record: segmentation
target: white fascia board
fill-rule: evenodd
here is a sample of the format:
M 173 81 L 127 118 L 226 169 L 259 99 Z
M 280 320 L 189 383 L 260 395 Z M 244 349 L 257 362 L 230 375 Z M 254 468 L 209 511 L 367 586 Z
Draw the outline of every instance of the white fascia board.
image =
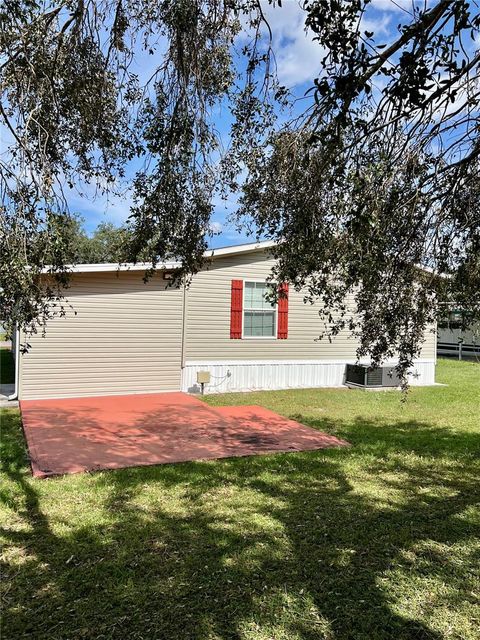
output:
M 251 243 L 233 246 L 222 247 L 217 249 L 210 249 L 204 252 L 204 257 L 208 258 L 213 257 L 219 257 L 244 253 L 271 248 L 275 246 L 276 242 L 268 240 L 254 243 Z
M 66 269 L 67 272 L 78 273 L 103 272 L 126 271 L 145 271 L 148 269 L 152 268 L 152 264 L 140 262 L 138 263 L 105 263 L 68 265 Z M 178 268 L 181 264 L 177 262 L 171 262 L 167 263 L 159 263 L 155 268 L 158 270 L 166 270 Z M 45 273 L 51 273 L 49 267 L 45 267 L 42 272 Z
M 65 271 L 73 273 L 92 273 L 122 271 L 145 271 L 152 268 L 152 263 L 139 262 L 137 263 L 107 263 L 67 265 Z M 204 252 L 204 257 L 208 259 L 248 253 L 253 251 L 267 249 L 276 245 L 275 241 L 261 241 L 261 242 L 245 244 L 215 249 L 210 249 Z M 160 263 L 154 268 L 157 270 L 167 270 L 181 267 L 181 262 L 168 262 L 166 263 Z M 52 273 L 51 268 L 47 266 L 42 271 L 42 273 Z

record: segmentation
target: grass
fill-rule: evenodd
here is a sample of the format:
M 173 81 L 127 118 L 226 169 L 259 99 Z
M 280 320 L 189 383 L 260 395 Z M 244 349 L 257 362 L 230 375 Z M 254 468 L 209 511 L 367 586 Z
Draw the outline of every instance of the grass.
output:
M 4 348 L 0 348 L 0 384 L 10 384 L 14 383 L 14 362 L 13 355 L 10 349 Z
M 18 412 L 7 410 L 2 417 L 3 478 L 1 483 L 4 544 L 3 599 L 3 640 L 34 639 L 311 640 L 478 640 L 480 636 L 480 417 L 480 364 L 446 361 L 439 362 L 437 378 L 450 386 L 412 389 L 406 403 L 401 403 L 397 392 L 377 393 L 335 390 L 308 390 L 241 394 L 206 398 L 209 404 L 257 403 L 351 441 L 352 448 L 141 468 L 34 481 L 29 474 Z

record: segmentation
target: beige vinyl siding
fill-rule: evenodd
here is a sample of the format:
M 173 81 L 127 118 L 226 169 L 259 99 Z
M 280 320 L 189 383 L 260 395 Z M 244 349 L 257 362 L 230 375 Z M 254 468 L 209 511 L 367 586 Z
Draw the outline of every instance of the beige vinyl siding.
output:
M 356 345 L 348 331 L 341 332 L 331 343 L 326 338 L 317 340 L 323 329 L 323 323 L 318 313 L 319 307 L 315 305 L 305 304 L 301 293 L 290 290 L 289 303 L 288 338 L 284 340 L 269 338 L 254 338 L 230 339 L 231 279 L 254 280 L 265 280 L 269 274 L 273 265 L 273 260 L 261 250 L 253 253 L 216 259 L 208 269 L 196 275 L 187 293 L 187 319 L 185 352 L 187 361 L 204 360 L 317 360 L 345 359 L 354 357 Z
M 208 268 L 194 276 L 186 296 L 185 341 L 182 352 L 183 310 L 183 289 L 170 289 L 160 273 L 145 285 L 142 271 L 82 273 L 73 275 L 71 288 L 67 290 L 66 317 L 57 317 L 47 323 L 45 338 L 40 334 L 27 339 L 31 346 L 27 354 L 20 357 L 20 399 L 66 397 L 171 391 L 181 389 L 182 364 L 206 361 L 219 361 L 223 363 L 270 361 L 355 361 L 357 343 L 348 331 L 343 331 L 330 342 L 327 338 L 317 340 L 323 328 L 317 305 L 304 304 L 302 294 L 291 290 L 289 297 L 288 339 L 262 338 L 230 339 L 231 280 L 236 279 L 265 281 L 274 263 L 263 250 L 215 259 Z M 434 361 L 436 348 L 435 333 L 427 331 L 421 358 Z
M 73 275 L 71 287 L 67 291 L 66 317 L 57 317 L 47 323 L 45 338 L 40 334 L 27 339 L 32 347 L 21 359 L 20 378 L 20 399 L 155 392 L 180 389 L 183 292 L 179 289 L 168 288 L 160 273 L 145 285 L 142 280 L 143 272 L 134 271 L 121 273 L 94 273 Z
M 431 324 L 426 330 L 420 356 L 421 359 L 436 360 L 436 345 L 437 341 L 436 326 Z
M 263 250 L 251 253 L 215 259 L 210 267 L 195 276 L 187 293 L 187 315 L 185 353 L 185 361 L 248 360 L 335 360 L 355 359 L 357 344 L 348 330 L 343 331 L 330 342 L 328 338 L 318 339 L 324 328 L 323 321 L 319 316 L 319 306 L 304 303 L 302 294 L 290 289 L 289 302 L 288 337 L 285 341 L 268 338 L 254 338 L 230 339 L 231 279 L 254 280 L 265 280 L 269 274 L 274 262 Z M 435 334 L 428 331 L 421 358 L 435 359 Z

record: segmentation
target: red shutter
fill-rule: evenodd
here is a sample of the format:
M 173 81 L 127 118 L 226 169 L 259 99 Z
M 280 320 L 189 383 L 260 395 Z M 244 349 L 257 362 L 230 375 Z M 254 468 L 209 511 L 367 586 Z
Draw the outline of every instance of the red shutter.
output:
M 287 339 L 288 335 L 288 283 L 284 283 L 279 286 L 278 309 L 278 316 L 277 339 Z
M 230 335 L 230 339 L 242 339 L 242 325 L 243 303 L 243 280 L 231 280 L 231 312 Z

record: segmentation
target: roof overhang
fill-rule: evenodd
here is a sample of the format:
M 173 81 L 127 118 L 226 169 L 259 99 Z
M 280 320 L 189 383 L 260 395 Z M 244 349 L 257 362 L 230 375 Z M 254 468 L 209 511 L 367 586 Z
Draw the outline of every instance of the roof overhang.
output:
M 67 265 L 66 271 L 73 273 L 92 273 L 122 271 L 145 271 L 152 268 L 152 263 L 138 262 L 136 263 L 107 263 Z M 266 250 L 276 245 L 275 241 L 262 241 L 258 242 L 206 250 L 203 256 L 207 259 L 212 259 L 237 255 L 244 254 L 260 250 Z M 182 263 L 173 261 L 171 262 L 158 263 L 155 268 L 157 270 L 173 270 L 180 267 Z M 50 268 L 45 266 L 42 273 L 50 273 Z

